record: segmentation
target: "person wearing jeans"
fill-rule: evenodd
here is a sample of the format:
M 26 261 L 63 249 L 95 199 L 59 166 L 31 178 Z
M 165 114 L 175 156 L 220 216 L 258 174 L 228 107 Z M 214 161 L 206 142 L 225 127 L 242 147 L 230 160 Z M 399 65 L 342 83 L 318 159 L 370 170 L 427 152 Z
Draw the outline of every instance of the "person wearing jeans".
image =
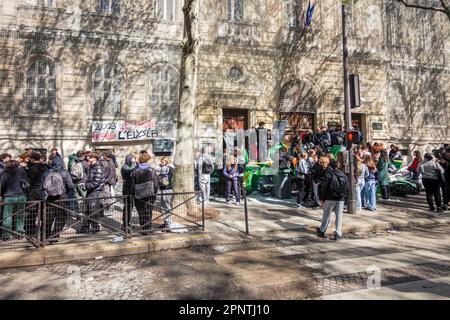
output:
M 12 230 L 20 234 L 25 235 L 25 203 L 27 199 L 25 192 L 22 188 L 24 181 L 28 181 L 27 175 L 24 169 L 20 167 L 18 162 L 14 160 L 9 160 L 5 165 L 5 169 L 1 175 L 0 180 L 0 188 L 1 192 L 0 196 L 5 204 L 3 212 L 3 227 L 8 230 Z M 2 236 L 3 240 L 7 240 L 13 238 L 13 233 L 3 230 Z M 13 225 L 13 220 L 16 223 Z
M 364 189 L 365 183 L 365 179 L 368 177 L 369 173 L 367 167 L 358 156 L 356 159 L 356 182 L 355 186 L 357 205 L 357 209 L 360 210 L 362 209 L 362 194 Z
M 365 196 L 366 206 L 367 210 L 372 211 L 376 210 L 376 190 L 377 184 L 376 175 L 377 171 L 376 166 L 373 160 L 370 160 L 367 162 L 368 174 L 367 178 L 365 178 L 365 184 L 364 188 L 365 192 Z

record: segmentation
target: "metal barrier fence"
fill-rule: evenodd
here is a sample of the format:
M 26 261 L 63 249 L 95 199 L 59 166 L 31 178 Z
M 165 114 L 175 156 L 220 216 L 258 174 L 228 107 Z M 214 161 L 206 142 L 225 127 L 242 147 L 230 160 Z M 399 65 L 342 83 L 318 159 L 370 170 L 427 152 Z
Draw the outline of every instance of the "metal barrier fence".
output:
M 185 232 L 191 230 L 204 229 L 204 204 L 200 199 L 200 192 L 176 193 L 163 191 L 151 197 L 143 199 L 135 199 L 131 196 L 122 196 L 93 198 L 67 199 L 26 202 L 17 201 L 0 203 L 0 213 L 4 213 L 0 221 L 0 230 L 2 234 L 2 241 L 0 241 L 0 249 L 24 247 L 38 247 L 50 244 L 108 239 L 116 241 L 137 236 L 152 234 L 156 232 Z

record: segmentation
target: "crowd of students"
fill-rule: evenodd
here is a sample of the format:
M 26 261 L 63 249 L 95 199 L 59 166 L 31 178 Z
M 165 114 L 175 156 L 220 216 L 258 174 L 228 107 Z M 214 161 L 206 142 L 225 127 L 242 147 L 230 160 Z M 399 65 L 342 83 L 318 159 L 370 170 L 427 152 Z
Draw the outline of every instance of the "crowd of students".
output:
M 118 180 L 117 172 L 118 165 L 114 155 L 109 151 L 101 152 L 79 151 L 69 156 L 67 168 L 62 157 L 54 147 L 48 158 L 30 149 L 14 159 L 10 154 L 1 154 L 0 159 L 0 196 L 4 205 L 0 207 L 1 219 L 3 228 L 2 239 L 7 240 L 28 235 L 35 236 L 38 225 L 40 210 L 24 210 L 26 201 L 46 200 L 51 203 L 59 202 L 59 206 L 55 207 L 46 214 L 46 236 L 56 242 L 64 226 L 69 224 L 67 212 L 62 208 L 67 207 L 73 210 L 79 210 L 77 201 L 69 201 L 75 199 L 84 201 L 84 210 L 81 214 L 87 215 L 90 219 L 83 219 L 81 226 L 76 232 L 94 234 L 100 231 L 99 218 L 104 214 L 102 210 L 115 195 L 115 187 Z M 151 155 L 144 150 L 137 154 L 130 154 L 126 156 L 124 165 L 120 168 L 123 181 L 122 195 L 129 196 L 124 198 L 123 215 L 123 229 L 130 228 L 133 206 L 138 211 L 140 227 L 145 231 L 151 230 L 153 205 L 156 199 L 155 195 L 160 191 L 164 222 L 161 228 L 170 229 L 176 227 L 170 212 L 170 205 L 174 167 L 168 157 L 162 158 L 160 164 L 154 168 L 150 166 Z M 6 231 L 12 229 L 15 233 Z
M 67 168 L 57 149 L 53 148 L 48 158 L 30 149 L 14 159 L 10 154 L 1 154 L 0 159 L 0 196 L 4 204 L 1 208 L 3 230 L 2 235 L 4 241 L 16 236 L 35 234 L 39 212 L 24 214 L 25 201 L 45 200 L 51 202 L 74 199 L 86 199 L 84 214 L 92 219 L 84 219 L 78 232 L 96 234 L 100 229 L 99 219 L 106 201 L 115 195 L 115 187 L 118 181 L 117 170 L 119 166 L 113 153 L 109 151 L 100 153 L 81 150 L 69 156 Z M 280 152 L 280 170 L 290 168 L 295 174 L 294 178 L 298 187 L 297 208 L 323 206 L 324 218 L 319 234 L 325 233 L 328 224 L 330 212 L 334 211 L 337 217 L 336 238 L 341 236 L 342 213 L 346 204 L 348 178 L 355 182 L 357 209 L 377 210 L 377 186 L 380 190 L 382 199 L 390 201 L 389 175 L 399 169 L 392 162 L 404 160 L 398 146 L 391 145 L 389 152 L 382 143 L 354 145 L 355 171 L 348 175 L 345 158 L 341 130 L 322 128 L 294 138 L 289 148 L 281 147 Z M 175 166 L 168 157 L 163 157 L 157 167 L 150 166 L 151 155 L 145 149 L 138 154 L 128 154 L 120 170 L 123 182 L 122 194 L 129 197 L 124 200 L 122 221 L 124 230 L 131 227 L 131 211 L 136 208 L 142 230 L 151 230 L 152 212 L 156 193 L 162 193 L 161 207 L 165 211 L 163 228 L 176 229 L 177 225 L 170 214 L 170 206 Z M 425 189 L 430 211 L 441 212 L 448 209 L 450 186 L 450 149 L 447 144 L 432 154 L 428 153 L 423 156 L 417 150 L 412 161 L 407 167 L 413 180 L 421 179 Z M 224 158 L 224 165 L 221 172 L 225 180 L 227 204 L 231 202 L 233 193 L 236 205 L 240 204 L 241 191 L 238 182 L 243 176 L 245 160 L 242 153 L 235 150 L 235 154 Z M 195 165 L 196 180 L 201 191 L 198 196 L 197 202 L 209 204 L 211 175 L 215 168 L 212 159 L 204 150 L 196 154 Z M 45 234 L 56 239 L 68 221 L 64 209 L 55 209 L 47 216 Z M 17 234 L 5 231 L 14 230 Z M 14 218 L 14 212 L 19 212 Z

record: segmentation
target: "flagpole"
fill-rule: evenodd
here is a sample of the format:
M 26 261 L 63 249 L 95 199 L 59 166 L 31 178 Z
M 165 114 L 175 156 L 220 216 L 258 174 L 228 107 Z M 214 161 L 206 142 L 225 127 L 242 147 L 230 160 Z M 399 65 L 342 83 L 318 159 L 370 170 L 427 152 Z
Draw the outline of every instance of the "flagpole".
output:
M 344 4 L 342 4 L 342 27 L 343 49 L 343 58 L 344 80 L 344 89 L 345 111 L 344 115 L 345 121 L 345 126 L 347 131 L 350 131 L 352 127 L 351 124 L 351 111 L 349 98 L 350 96 L 348 64 L 348 45 L 347 41 L 346 18 L 346 9 Z M 354 166 L 353 147 L 350 147 L 347 153 L 348 155 L 349 173 L 348 177 L 349 185 L 349 190 L 347 198 L 348 202 L 348 206 L 347 206 L 349 214 L 356 214 L 355 183 L 353 178 L 354 174 Z

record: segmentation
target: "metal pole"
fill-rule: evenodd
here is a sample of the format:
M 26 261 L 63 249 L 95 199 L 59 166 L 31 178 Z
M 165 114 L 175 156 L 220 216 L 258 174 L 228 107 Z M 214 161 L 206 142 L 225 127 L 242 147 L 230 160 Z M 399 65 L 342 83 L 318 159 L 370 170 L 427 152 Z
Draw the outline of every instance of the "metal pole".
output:
M 344 112 L 345 122 L 345 126 L 347 131 L 351 130 L 352 124 L 350 102 L 349 74 L 348 67 L 348 46 L 347 42 L 346 19 L 346 6 L 342 3 L 342 27 L 343 49 L 343 58 L 344 80 L 345 114 Z M 353 179 L 354 169 L 353 147 L 350 147 L 347 153 L 348 154 L 349 174 L 349 190 L 347 198 L 348 200 L 348 214 L 356 214 L 355 184 Z
M 246 195 L 246 187 L 244 179 L 242 177 L 242 181 L 241 185 L 243 197 L 244 203 L 244 208 L 245 220 L 246 230 L 246 234 L 249 234 L 248 216 L 247 200 Z

